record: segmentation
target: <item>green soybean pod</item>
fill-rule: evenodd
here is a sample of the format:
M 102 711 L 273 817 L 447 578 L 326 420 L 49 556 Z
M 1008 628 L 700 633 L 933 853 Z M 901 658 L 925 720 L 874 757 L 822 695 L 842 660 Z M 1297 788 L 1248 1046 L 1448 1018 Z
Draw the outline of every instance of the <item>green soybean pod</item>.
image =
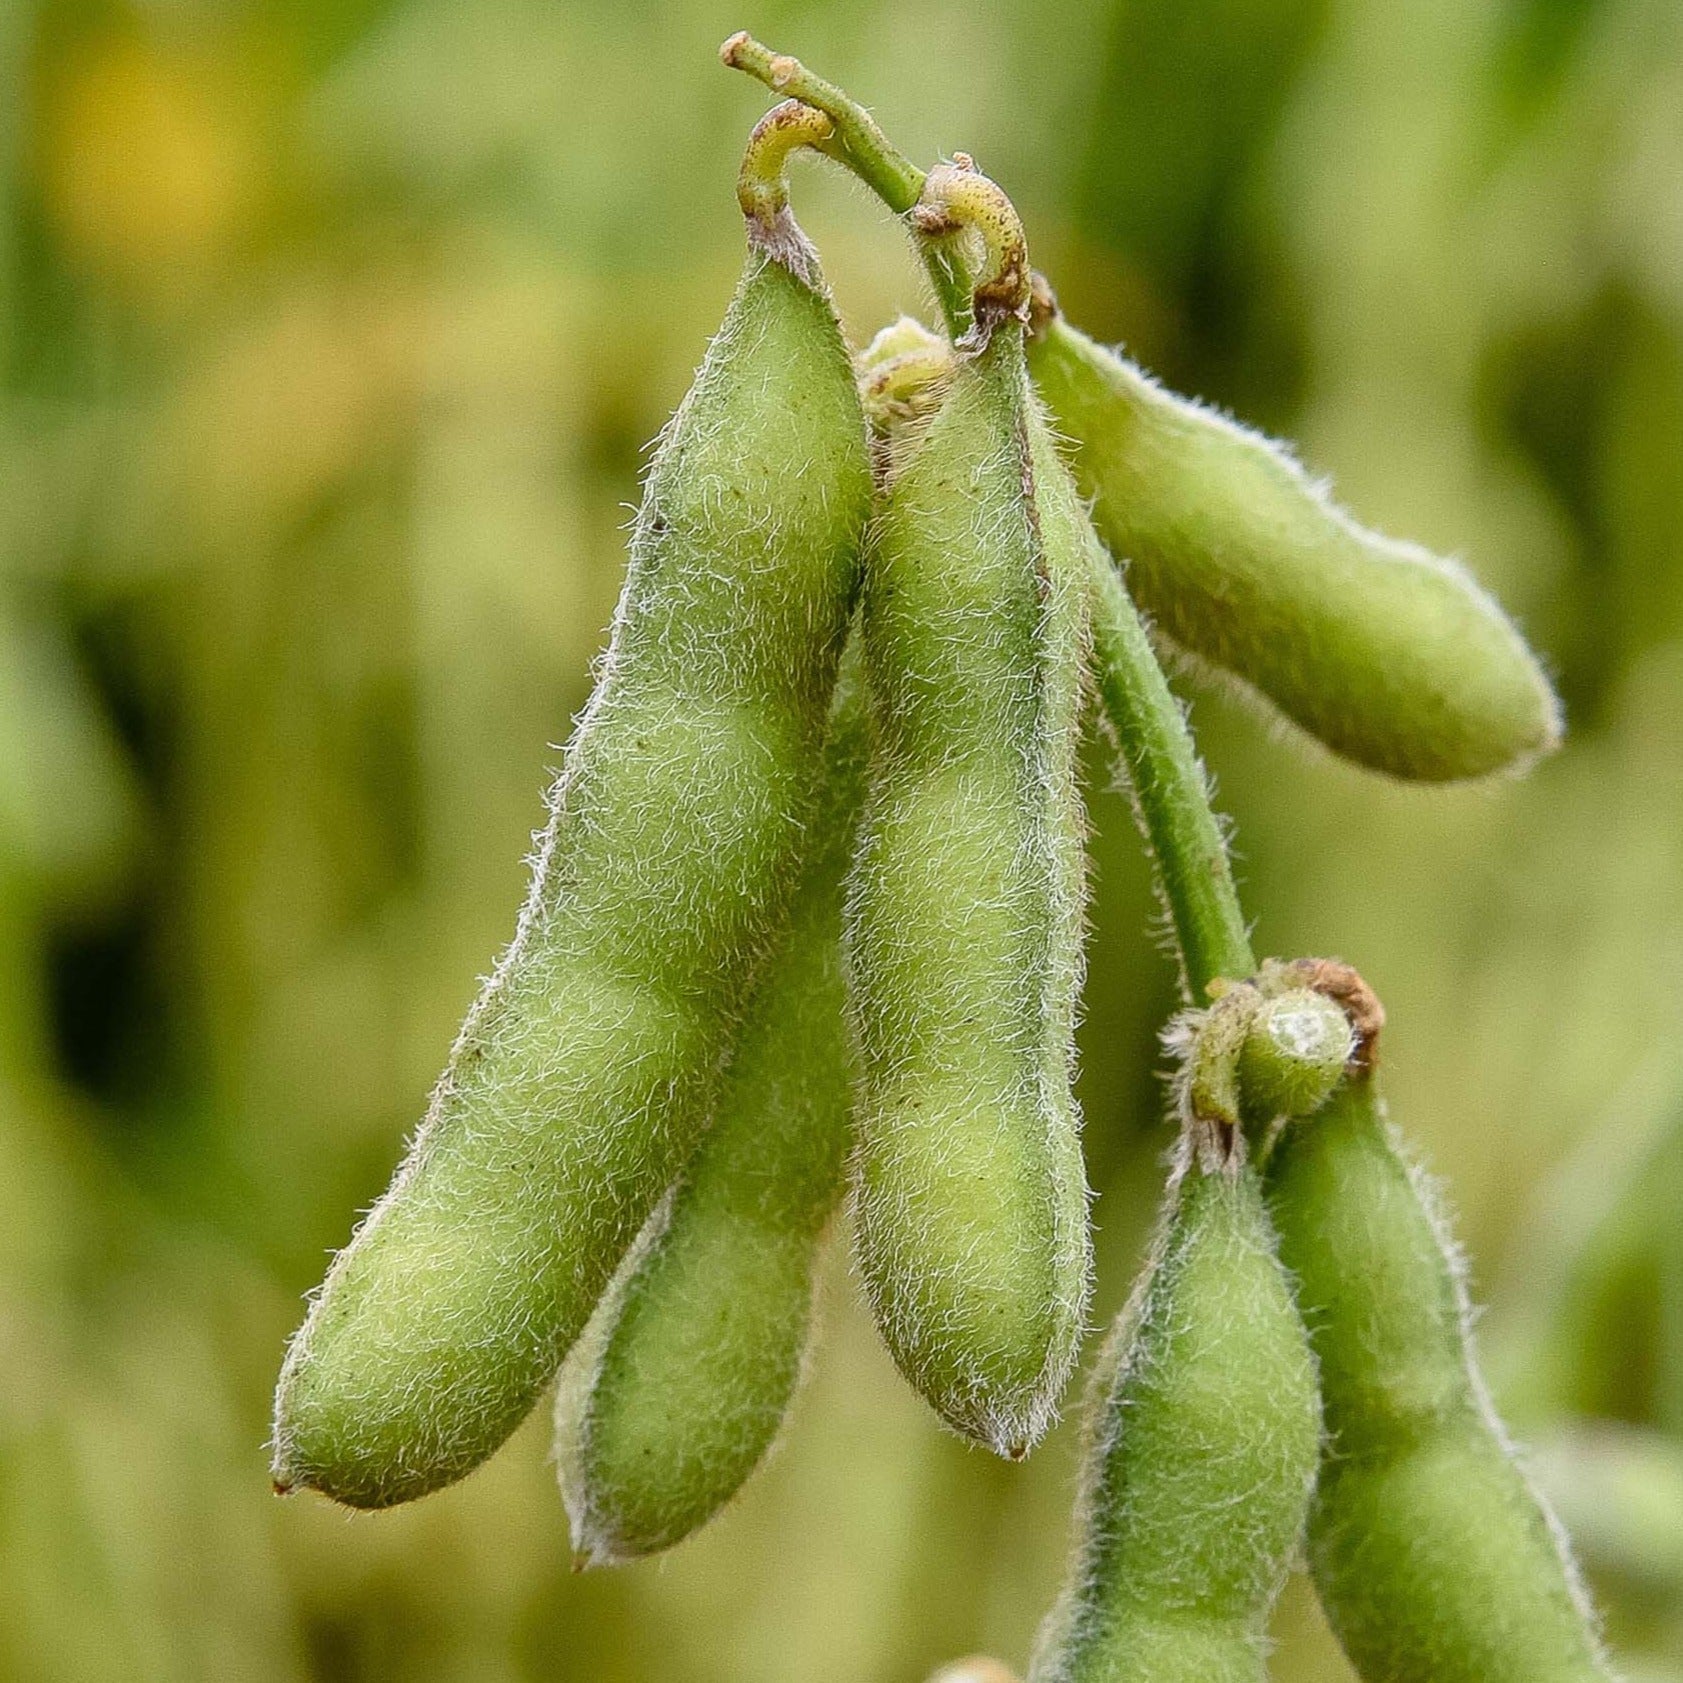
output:
M 1147 1274 L 1114 1329 L 1095 1377 L 1075 1547 L 1065 1589 L 1040 1632 L 1029 1683 L 1258 1683 L 1265 1675 L 1267 1619 L 1300 1542 L 1319 1455 L 1320 1421 L 1315 1365 L 1275 1244 L 1256 1174 L 1239 1152 L 1208 1164 L 1186 1148 Z
M 1440 782 L 1520 770 L 1559 743 L 1559 705 L 1541 668 L 1512 624 L 1462 566 L 1364 529 L 1340 509 L 1285 449 L 1210 409 L 1170 393 L 1132 363 L 1080 334 L 1044 296 L 1029 350 L 1034 377 L 1061 430 L 1076 442 L 1075 469 L 1104 543 L 1127 570 L 1129 591 L 1165 637 L 1198 662 L 1239 681 L 1328 748 L 1364 766 L 1403 779 Z
M 737 1492 L 769 1450 L 797 1387 L 807 1346 L 818 1241 L 841 1195 L 850 1129 L 852 1068 L 840 955 L 843 884 L 863 800 L 866 752 L 863 690 L 849 662 L 843 673 L 825 754 L 826 786 L 812 824 L 803 875 L 781 944 L 763 968 L 727 1070 L 714 1121 L 611 1298 L 604 1337 L 575 1385 L 565 1380 L 557 1398 L 557 1457 L 577 1554 L 594 1565 L 668 1549 L 713 1517 Z
M 1373 1073 L 1351 1078 L 1314 1118 L 1286 1131 L 1267 1169 L 1269 1203 L 1320 1365 L 1328 1443 L 1309 1528 L 1310 1561 L 1323 1606 L 1351 1662 L 1368 1683 L 1604 1683 L 1611 1677 L 1563 1533 L 1523 1471 L 1492 1410 L 1472 1356 L 1463 1276 L 1425 1181 L 1406 1159 L 1385 1116 Z
M 1084 574 L 1044 520 L 1046 476 L 1064 473 L 1028 383 L 1020 323 L 1006 317 L 954 367 L 941 404 L 897 459 L 867 554 L 862 627 L 874 724 L 867 816 L 849 893 L 847 963 L 861 1058 L 854 1178 L 857 1260 L 880 1327 L 901 1369 L 950 1426 L 1008 1456 L 1022 1455 L 1050 1423 L 1079 1338 L 1089 1274 L 1085 1190 L 1071 1080 L 1073 1018 L 1080 960 L 1082 825 L 1075 761 L 1085 623 Z M 967 173 L 954 192 L 999 193 L 986 179 Z
M 624 1253 L 700 1138 L 758 966 L 795 890 L 800 844 L 817 788 L 825 723 L 857 586 L 861 540 L 872 493 L 868 444 L 849 357 L 813 259 L 777 190 L 786 149 L 824 136 L 779 108 L 755 134 L 741 195 L 749 212 L 750 256 L 723 325 L 651 463 L 609 651 L 568 750 L 517 934 L 464 1025 L 416 1138 L 392 1185 L 336 1260 L 288 1354 L 277 1395 L 274 1468 L 277 1489 L 310 1486 L 353 1506 L 378 1507 L 414 1498 L 464 1475 L 495 1450 L 527 1413 L 581 1329 Z

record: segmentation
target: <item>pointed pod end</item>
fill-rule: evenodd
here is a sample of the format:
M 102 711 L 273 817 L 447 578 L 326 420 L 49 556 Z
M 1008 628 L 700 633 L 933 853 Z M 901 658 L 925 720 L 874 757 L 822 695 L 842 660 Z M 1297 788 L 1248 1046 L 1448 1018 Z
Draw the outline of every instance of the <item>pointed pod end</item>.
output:
M 890 437 L 903 434 L 907 424 L 923 420 L 939 406 L 957 362 L 950 343 L 909 316 L 902 316 L 879 331 L 856 359 L 859 396 L 875 433 Z
M 1054 290 L 1044 275 L 1039 270 L 1032 270 L 1030 276 L 1030 294 L 1028 306 L 1028 330 L 1031 338 L 1038 339 L 1044 336 L 1061 312 Z
M 750 248 L 777 264 L 810 289 L 817 291 L 822 283 L 818 253 L 785 206 L 765 216 L 749 213 L 744 216 Z

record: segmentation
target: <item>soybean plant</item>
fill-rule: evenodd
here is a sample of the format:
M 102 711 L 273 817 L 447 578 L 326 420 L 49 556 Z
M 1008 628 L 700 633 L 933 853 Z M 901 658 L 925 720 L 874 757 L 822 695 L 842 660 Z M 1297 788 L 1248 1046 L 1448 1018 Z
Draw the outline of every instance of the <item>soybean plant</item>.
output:
M 277 1489 L 311 1486 L 353 1506 L 378 1507 L 420 1496 L 471 1471 L 521 1422 L 583 1326 L 626 1249 L 692 1150 L 714 1105 L 720 1069 L 742 1018 L 756 967 L 786 915 L 818 783 L 824 726 L 855 591 L 872 475 L 850 360 L 814 257 L 788 211 L 781 170 L 791 145 L 823 144 L 831 126 L 820 114 L 789 106 L 770 114 L 750 145 L 741 188 L 751 251 L 727 316 L 652 463 L 632 538 L 630 565 L 599 682 L 568 749 L 517 932 L 464 1025 L 413 1145 L 390 1188 L 337 1259 L 289 1352 L 277 1395 L 274 1466 Z
M 1032 1683 L 1260 1683 L 1270 1610 L 1303 1535 L 1328 1616 L 1365 1683 L 1604 1683 L 1609 1674 L 1564 1541 L 1500 1430 L 1471 1357 L 1465 1287 L 1428 1190 L 1385 1121 L 1373 1065 L 1382 1012 L 1355 972 L 1332 960 L 1257 963 L 1193 740 L 1118 563 L 1169 641 L 1251 685 L 1328 746 L 1382 772 L 1430 782 L 1510 770 L 1555 742 L 1555 700 L 1518 633 L 1458 568 L 1355 527 L 1280 449 L 1164 391 L 1034 302 L 1024 233 L 1008 198 L 963 155 L 925 174 L 841 91 L 740 35 L 723 56 L 791 97 L 755 128 L 737 185 L 751 252 L 724 324 L 652 462 L 607 659 L 567 754 L 516 935 L 465 1024 L 405 1163 L 328 1277 L 288 1355 L 277 1400 L 275 1478 L 366 1507 L 408 1500 L 466 1474 L 510 1433 L 591 1320 L 562 1390 L 562 1478 L 582 1554 L 611 1561 L 667 1548 L 713 1516 L 760 1462 L 788 1407 L 807 1345 L 815 1244 L 838 1198 L 850 1126 L 857 1258 L 880 1328 L 903 1372 L 951 1426 L 1005 1455 L 1023 1454 L 1050 1424 L 1081 1335 L 1090 1253 L 1071 1064 L 1084 875 L 1076 751 L 1085 676 L 1110 726 L 1170 917 L 1188 1009 L 1173 1028 L 1179 1144 L 1153 1254 L 1097 1369 L 1070 1574 L 1036 1649 Z M 864 355 L 864 406 L 814 255 L 788 210 L 785 164 L 803 146 L 843 162 L 909 223 L 944 312 L 946 338 L 902 320 Z M 1039 389 L 1077 445 L 1078 482 L 1061 456 Z M 859 681 L 835 682 L 857 605 Z M 945 1672 L 950 1683 L 1010 1677 L 977 1659 Z
M 867 555 L 862 620 L 873 725 L 869 802 L 848 900 L 848 974 L 861 1051 L 854 1213 L 861 1273 L 885 1339 L 903 1371 L 949 1424 L 1002 1454 L 1020 1456 L 1048 1426 L 1076 1351 L 1088 1285 L 1086 1197 L 1071 1084 L 1073 1022 L 1080 958 L 1083 825 L 1076 782 L 1077 710 L 1086 631 L 1084 574 L 1046 519 L 1047 483 L 1066 476 L 1028 382 L 1019 310 L 1028 280 L 1020 224 L 995 186 L 970 170 L 932 173 L 918 207 L 930 238 L 978 223 L 987 229 L 990 262 L 975 292 L 975 329 L 928 424 L 897 457 Z
M 582 1373 L 566 1375 L 557 1400 L 557 1458 L 577 1553 L 590 1564 L 629 1559 L 670 1547 L 714 1516 L 735 1494 L 767 1452 L 785 1416 L 801 1372 L 808 1340 L 817 1243 L 841 1194 L 850 1128 L 851 1051 L 845 1025 L 841 956 L 842 890 L 863 800 L 866 738 L 862 683 L 851 654 L 843 667 L 825 753 L 825 784 L 809 835 L 804 872 L 781 943 L 763 968 L 730 1060 L 711 1127 L 601 1310 Z
M 1368 1683 L 1467 1683 L 1541 1678 L 1576 1683 L 1608 1676 L 1563 1539 L 1527 1483 L 1486 1401 L 1467 1345 L 1465 1292 L 1429 1200 L 1383 1122 L 1371 1065 L 1380 1012 L 1354 973 L 1328 960 L 1256 967 L 1198 760 L 1131 600 L 1108 568 L 1090 568 L 1097 675 L 1171 915 L 1189 1000 L 1214 1004 L 1187 1025 L 1179 1099 L 1201 1145 L 1182 1149 L 1179 1192 L 1098 1396 L 1076 1565 L 1035 1661 L 1041 1679 L 1260 1677 L 1263 1621 L 1304 1512 L 1316 1451 L 1300 1410 L 1292 1479 L 1258 1483 L 1252 1503 L 1233 1496 L 1261 1471 L 1284 1381 L 1198 1444 L 1187 1443 L 1210 1407 L 1240 1396 L 1264 1356 L 1230 1369 L 1222 1359 L 1254 1333 L 1309 1365 L 1298 1309 L 1307 1317 L 1324 1384 L 1327 1439 L 1309 1537 L 1317 1584 L 1350 1657 Z M 1251 681 L 1290 716 L 1352 758 L 1397 775 L 1438 781 L 1510 768 L 1554 744 L 1559 716 L 1547 686 L 1513 629 L 1456 569 L 1356 529 L 1275 448 L 1166 395 L 1056 322 L 1044 319 L 1035 363 L 1061 421 L 1086 449 L 1082 475 L 1109 537 L 1172 638 Z M 846 94 L 740 36 L 725 59 L 832 115 L 840 154 L 898 215 L 913 212 L 923 179 Z M 1201 1276 L 1188 1264 L 1209 1234 L 1242 1236 L 1255 1273 L 1231 1262 L 1201 1308 L 1180 1314 Z M 953 336 L 976 330 L 948 265 L 924 249 Z M 1269 1303 L 1231 1309 L 1231 1280 L 1247 1278 Z M 1165 1376 L 1209 1376 L 1170 1407 Z M 1269 1157 L 1267 1208 L 1244 1157 Z M 1299 1307 L 1271 1240 L 1269 1214 L 1277 1220 Z

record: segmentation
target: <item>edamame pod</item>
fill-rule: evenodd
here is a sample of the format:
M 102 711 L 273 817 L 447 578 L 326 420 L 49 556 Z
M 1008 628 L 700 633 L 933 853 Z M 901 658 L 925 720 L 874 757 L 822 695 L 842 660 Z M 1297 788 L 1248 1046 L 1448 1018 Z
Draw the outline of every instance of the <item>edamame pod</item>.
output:
M 1127 570 L 1129 592 L 1165 636 L 1186 653 L 1244 683 L 1304 730 L 1349 760 L 1399 778 L 1439 782 L 1520 770 L 1558 744 L 1562 723 L 1553 690 L 1513 624 L 1461 566 L 1357 526 L 1283 448 L 1218 413 L 1167 391 L 1129 361 L 1086 338 L 1044 296 L 1029 350 L 1033 375 L 1061 430 L 1076 442 L 1075 470 L 1104 543 Z
M 762 174 L 743 189 L 753 249 L 723 325 L 651 465 L 608 655 L 567 754 L 517 934 L 464 1026 L 413 1145 L 393 1184 L 337 1259 L 289 1351 L 276 1402 L 276 1487 L 310 1486 L 353 1506 L 378 1507 L 414 1498 L 464 1475 L 495 1450 L 526 1414 L 585 1323 L 625 1250 L 700 1138 L 761 957 L 787 910 L 818 779 L 825 722 L 857 583 L 861 535 L 872 495 L 868 446 L 850 360 L 809 249 Z M 800 129 L 767 127 L 774 170 Z
M 1029 1683 L 1257 1683 L 1265 1676 L 1266 1622 L 1301 1536 L 1317 1464 L 1320 1425 L 1315 1366 L 1264 1209 L 1260 1185 L 1240 1151 L 1208 1169 L 1187 1150 L 1148 1272 L 1117 1325 L 1094 1379 L 1094 1406 L 1070 1577 L 1037 1642 Z
M 840 958 L 842 887 L 863 801 L 866 732 L 862 680 L 844 669 L 825 753 L 826 782 L 787 932 L 761 973 L 725 1078 L 713 1125 L 671 1193 L 660 1226 L 640 1245 L 634 1268 L 615 1286 L 607 1333 L 577 1388 L 565 1382 L 557 1400 L 558 1460 L 576 1551 L 592 1564 L 628 1559 L 670 1547 L 706 1522 L 731 1499 L 768 1451 L 798 1383 L 808 1338 L 816 1245 L 842 1191 L 850 1121 L 852 1068 Z
M 1268 1167 L 1269 1204 L 1320 1366 L 1329 1441 L 1309 1526 L 1310 1557 L 1321 1600 L 1350 1661 L 1367 1683 L 1606 1683 L 1610 1676 L 1563 1534 L 1519 1465 L 1486 1396 L 1471 1353 L 1463 1277 L 1422 1176 L 1408 1164 L 1384 1115 L 1374 1074 L 1352 1077 L 1314 1118 L 1286 1131 Z
M 1082 824 L 1075 761 L 1085 617 L 1085 581 L 1051 489 L 1076 500 L 1027 379 L 1020 323 L 1006 318 L 954 368 L 942 404 L 898 458 L 867 556 L 862 623 L 874 727 L 867 819 L 849 893 L 847 958 L 861 1057 L 854 1175 L 858 1263 L 881 1330 L 903 1373 L 952 1427 L 1005 1455 L 1022 1455 L 1049 1425 L 1078 1344 L 1087 1290 L 1089 1244 L 1077 1115 L 1071 1090 L 1073 1022 L 1080 958 Z

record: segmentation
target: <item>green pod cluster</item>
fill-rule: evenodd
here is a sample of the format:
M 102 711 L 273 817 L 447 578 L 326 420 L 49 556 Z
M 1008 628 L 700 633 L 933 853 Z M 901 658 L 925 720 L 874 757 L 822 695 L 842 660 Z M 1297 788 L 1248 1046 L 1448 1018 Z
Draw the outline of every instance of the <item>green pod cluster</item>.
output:
M 1311 1561 L 1322 1603 L 1347 1654 L 1366 1683 L 1606 1683 L 1610 1676 L 1562 1532 L 1527 1478 L 1491 1409 L 1472 1356 L 1462 1275 L 1422 1177 L 1405 1159 L 1384 1115 L 1374 1075 L 1351 1078 L 1311 1122 L 1287 1131 L 1268 1166 L 1268 1199 L 1320 1367 L 1329 1444 L 1308 1529 Z
M 1266 1622 L 1302 1535 L 1320 1449 L 1320 1415 L 1314 1361 L 1275 1244 L 1256 1173 L 1239 1160 L 1206 1169 L 1194 1160 L 1183 1169 L 1147 1273 L 1113 1332 L 1096 1376 L 1076 1543 L 1067 1584 L 1040 1634 L 1029 1683 L 1257 1683 L 1265 1676 Z
M 882 1332 L 902 1371 L 952 1427 L 1008 1456 L 1021 1455 L 1049 1425 L 1078 1344 L 1089 1277 L 1086 1197 L 1071 1079 L 1073 1023 L 1080 964 L 1083 828 L 1075 760 L 1087 597 L 1070 523 L 1080 505 L 1028 383 L 1020 326 L 1010 322 L 954 368 L 939 408 L 896 455 L 895 470 L 867 554 L 862 624 L 873 715 L 870 796 L 847 908 L 849 982 L 861 1053 L 855 1186 L 858 1262 Z
M 797 1387 L 807 1347 L 818 1241 L 841 1195 L 850 1130 L 852 1066 L 840 956 L 843 886 L 863 801 L 867 745 L 863 686 L 850 661 L 844 668 L 825 752 L 825 782 L 787 932 L 762 971 L 724 1079 L 713 1124 L 600 1313 L 606 1326 L 580 1343 L 593 1345 L 581 1374 L 566 1376 L 557 1398 L 557 1459 L 577 1553 L 593 1565 L 648 1555 L 679 1542 L 723 1509 L 769 1451 Z
M 1129 361 L 1095 343 L 1052 312 L 1029 344 L 1033 375 L 1059 426 L 1077 443 L 1075 470 L 1106 546 L 1127 567 L 1129 590 L 1164 635 L 1188 655 L 1243 683 L 1324 745 L 1361 765 L 1404 779 L 1439 782 L 1518 770 L 1559 743 L 1559 703 L 1515 626 L 1461 566 L 1362 528 L 1333 503 L 1284 448 L 1205 407 L 1167 392 Z
M 857 586 L 861 537 L 872 497 L 868 444 L 851 366 L 830 301 L 817 285 L 754 251 L 724 323 L 650 467 L 608 655 L 568 750 L 517 934 L 464 1026 L 419 1132 L 391 1187 L 335 1262 L 288 1354 L 277 1396 L 274 1467 L 277 1488 L 313 1487 L 353 1506 L 380 1507 L 419 1496 L 470 1472 L 519 1424 L 581 1330 L 624 1253 L 700 1138 L 759 963 L 794 891 L 801 839 L 816 795 L 826 717 Z

